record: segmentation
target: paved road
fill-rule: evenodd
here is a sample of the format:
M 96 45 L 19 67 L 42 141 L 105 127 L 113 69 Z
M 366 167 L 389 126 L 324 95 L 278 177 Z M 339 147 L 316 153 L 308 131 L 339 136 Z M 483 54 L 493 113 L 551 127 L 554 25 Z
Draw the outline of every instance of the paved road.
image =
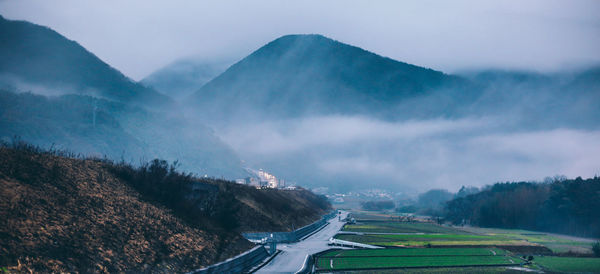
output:
M 296 243 L 286 244 L 278 244 L 277 249 L 283 251 L 267 264 L 256 272 L 259 273 L 293 273 L 301 269 L 305 259 L 308 254 L 312 254 L 331 248 L 327 245 L 329 239 L 335 235 L 340 230 L 344 223 L 343 221 L 339 221 L 337 216 L 330 220 L 328 225 L 323 229 L 304 240 Z M 342 220 L 349 214 L 346 212 L 342 212 Z

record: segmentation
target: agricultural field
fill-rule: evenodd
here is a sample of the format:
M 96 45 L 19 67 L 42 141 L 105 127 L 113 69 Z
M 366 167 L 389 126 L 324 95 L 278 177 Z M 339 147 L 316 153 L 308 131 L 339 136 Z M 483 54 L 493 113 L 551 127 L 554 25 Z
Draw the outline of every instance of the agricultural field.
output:
M 519 273 L 523 273 L 523 271 L 514 270 L 509 267 L 503 266 L 498 267 L 488 266 L 483 267 L 473 266 L 468 267 L 446 267 L 424 268 L 406 268 L 384 269 L 357 270 L 347 271 L 342 271 L 343 273 L 364 274 L 376 274 L 399 273 L 426 274 L 446 274 L 450 273 L 471 274 L 479 274 L 483 273 L 490 274 L 496 274 Z
M 458 248 L 454 250 L 451 248 L 412 248 L 410 249 L 390 249 L 370 250 L 366 249 L 358 250 L 336 251 L 323 254 L 317 260 L 317 266 L 319 270 L 335 270 L 393 268 L 453 267 L 456 266 L 486 266 L 517 265 L 521 262 L 519 259 L 506 256 L 506 253 L 497 249 L 477 248 Z
M 385 247 L 381 249 L 333 250 L 320 254 L 316 260 L 318 271 L 350 271 L 358 273 L 395 273 L 514 273 L 524 271 L 523 267 L 551 272 L 600 272 L 600 258 L 584 257 L 559 257 L 554 254 L 571 252 L 582 254 L 591 254 L 591 245 L 596 240 L 525 230 L 445 226 L 415 218 L 408 222 L 397 216 L 362 212 L 354 215 L 358 223 L 346 225 L 335 238 L 342 240 Z M 531 265 L 521 265 L 524 261 L 522 255 L 534 255 Z
M 476 235 L 454 234 L 365 234 L 361 235 L 347 234 L 337 234 L 335 238 L 342 240 L 387 247 L 414 247 L 437 246 L 474 246 L 517 245 L 534 245 L 526 241 L 510 238 L 500 235 Z
M 472 233 L 488 235 L 501 235 L 508 238 L 527 241 L 527 242 L 542 245 L 557 253 L 565 253 L 569 252 L 576 253 L 584 253 L 591 254 L 592 252 L 591 246 L 594 240 L 562 235 L 524 230 L 510 229 L 480 228 L 474 227 L 469 227 L 462 230 Z
M 537 257 L 534 259 L 534 263 L 542 267 L 542 269 L 554 272 L 585 272 L 596 273 L 600 272 L 600 258 L 591 258 L 569 257 L 563 257 L 546 256 L 542 257 Z
M 423 222 L 395 222 L 387 221 L 389 222 L 379 221 L 360 221 L 359 223 L 346 225 L 343 230 L 351 232 L 376 233 L 442 233 L 465 234 L 469 234 L 471 233 L 450 227 L 437 225 L 438 224 Z
M 333 250 L 320 255 L 321 258 L 334 257 L 396 257 L 401 256 L 405 257 L 424 256 L 482 256 L 507 255 L 506 251 L 498 248 L 391 248 L 389 249 L 365 249 L 343 250 Z
M 352 218 L 353 216 L 356 220 L 367 221 L 391 221 L 400 217 L 401 216 L 397 214 L 387 213 L 381 213 L 365 211 L 352 211 Z

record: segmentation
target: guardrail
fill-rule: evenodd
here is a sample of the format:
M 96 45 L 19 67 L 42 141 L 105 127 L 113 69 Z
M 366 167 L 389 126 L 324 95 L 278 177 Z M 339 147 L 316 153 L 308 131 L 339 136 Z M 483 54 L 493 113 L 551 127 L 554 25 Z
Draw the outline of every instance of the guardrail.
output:
M 287 243 L 296 242 L 326 224 L 328 220 L 332 218 L 338 214 L 334 211 L 325 215 L 319 220 L 311 224 L 305 226 L 296 230 L 289 232 L 264 232 L 242 233 L 245 238 L 252 242 L 259 243 L 271 242 L 282 243 Z
M 330 238 L 329 241 L 330 245 L 335 245 L 349 247 L 359 248 L 378 249 L 383 248 L 383 247 L 365 244 L 348 241 L 336 239 L 334 238 Z
M 220 273 L 242 273 L 246 272 L 269 256 L 269 255 L 265 247 L 261 245 L 259 245 L 239 255 L 216 264 L 200 269 L 193 271 L 187 274 L 197 274 Z
M 207 267 L 190 272 L 189 274 L 228 273 L 244 273 L 250 271 L 252 268 L 271 255 L 267 250 L 264 245 L 259 245 L 237 256 Z M 242 233 L 245 238 L 253 242 L 264 244 L 268 242 L 292 242 L 297 241 L 321 227 L 330 219 L 336 215 L 335 211 L 325 215 L 318 221 L 291 232 L 275 232 L 271 233 L 267 232 L 255 233 Z M 310 260 L 312 263 L 312 256 Z

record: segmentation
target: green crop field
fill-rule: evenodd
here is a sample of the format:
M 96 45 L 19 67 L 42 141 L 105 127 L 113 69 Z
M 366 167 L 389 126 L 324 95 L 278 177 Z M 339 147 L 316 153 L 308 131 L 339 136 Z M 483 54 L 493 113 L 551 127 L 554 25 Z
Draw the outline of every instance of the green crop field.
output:
M 455 266 L 470 266 L 493 265 L 514 265 L 519 263 L 517 259 L 512 259 L 506 256 L 423 256 L 419 257 L 362 257 L 318 258 L 316 266 L 320 269 L 329 270 L 352 269 L 387 268 L 418 267 L 432 267 Z
M 560 272 L 591 272 L 596 273 L 600 272 L 600 258 L 589 258 L 567 257 L 555 257 L 548 256 L 544 257 L 536 257 L 533 262 L 541 266 L 546 269 L 551 271 Z
M 465 234 L 470 234 L 464 231 L 445 226 L 441 226 L 433 223 L 407 222 L 381 222 L 363 221 L 355 224 L 346 225 L 343 230 L 346 231 L 370 233 L 442 233 Z
M 498 235 L 516 240 L 521 240 L 546 246 L 554 252 L 563 253 L 571 251 L 571 252 L 582 253 L 592 253 L 591 246 L 594 241 L 587 239 L 579 239 L 575 237 L 557 235 L 540 232 L 512 229 L 479 228 L 473 227 L 465 228 L 468 232 L 489 235 Z
M 335 250 L 322 254 L 320 257 L 324 258 L 329 257 L 367 257 L 371 256 L 376 257 L 394 256 L 398 257 L 405 256 L 470 256 L 478 256 L 505 255 L 506 251 L 496 248 L 393 248 L 391 249 L 367 249 L 345 250 Z
M 519 265 L 522 261 L 519 257 L 524 254 L 546 254 L 551 251 L 557 253 L 573 252 L 591 254 L 591 245 L 596 240 L 526 230 L 467 227 L 457 227 L 443 226 L 427 222 L 400 222 L 391 218 L 384 220 L 382 213 L 379 220 L 362 220 L 355 224 L 346 225 L 343 230 L 347 233 L 354 232 L 359 234 L 337 234 L 336 239 L 386 247 L 382 249 L 333 250 L 320 255 L 316 261 L 318 269 L 322 271 L 339 270 L 360 270 L 359 273 L 377 273 L 381 271 L 419 273 L 483 273 L 513 271 L 506 267 L 510 265 Z M 533 264 L 529 266 L 533 269 L 543 270 L 551 272 L 600 272 L 600 258 L 578 257 L 534 256 Z
M 424 268 L 404 268 L 386 269 L 356 270 L 352 270 L 351 273 L 356 274 L 377 274 L 400 273 L 412 273 L 421 274 L 425 273 L 434 274 L 446 274 L 450 273 L 471 274 L 479 274 L 484 273 L 488 274 L 503 273 L 503 274 L 510 273 L 522 273 L 518 271 L 510 271 L 505 267 L 499 267 L 487 266 L 477 267 L 470 266 L 472 267 L 446 267 Z
M 429 245 L 434 246 L 468 246 L 479 245 L 483 246 L 496 245 L 531 245 L 525 241 L 508 238 L 500 235 L 473 235 L 451 234 L 425 234 L 397 235 L 373 234 L 363 235 L 339 234 L 334 237 L 343 240 L 367 244 L 383 246 L 425 246 Z

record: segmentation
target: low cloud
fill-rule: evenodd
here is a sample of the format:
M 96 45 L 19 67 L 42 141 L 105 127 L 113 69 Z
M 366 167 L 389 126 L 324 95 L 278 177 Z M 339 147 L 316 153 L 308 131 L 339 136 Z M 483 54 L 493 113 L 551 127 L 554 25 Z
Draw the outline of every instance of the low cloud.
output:
M 398 122 L 389 122 L 357 116 L 322 116 L 303 119 L 286 120 L 233 127 L 221 130 L 221 137 L 236 150 L 248 164 L 258 167 L 271 167 L 276 174 L 308 186 L 330 185 L 333 190 L 343 190 L 380 187 L 401 191 L 422 191 L 431 188 L 445 188 L 456 191 L 462 185 L 485 185 L 500 181 L 539 180 L 547 176 L 562 174 L 572 177 L 578 176 L 589 177 L 600 173 L 600 131 L 589 131 L 569 129 L 561 129 L 530 131 L 507 130 L 503 123 L 493 118 L 447 120 L 442 119 Z
M 241 149 L 251 153 L 268 154 L 288 153 L 319 146 L 338 147 L 345 147 L 350 144 L 361 144 L 373 142 L 405 142 L 411 140 L 439 135 L 455 134 L 459 132 L 467 132 L 472 129 L 485 127 L 487 122 L 483 119 L 442 120 L 416 121 L 409 121 L 400 123 L 388 122 L 360 116 L 323 116 L 308 118 L 266 122 L 255 124 L 238 125 L 224 129 L 222 134 L 223 138 L 235 148 Z

